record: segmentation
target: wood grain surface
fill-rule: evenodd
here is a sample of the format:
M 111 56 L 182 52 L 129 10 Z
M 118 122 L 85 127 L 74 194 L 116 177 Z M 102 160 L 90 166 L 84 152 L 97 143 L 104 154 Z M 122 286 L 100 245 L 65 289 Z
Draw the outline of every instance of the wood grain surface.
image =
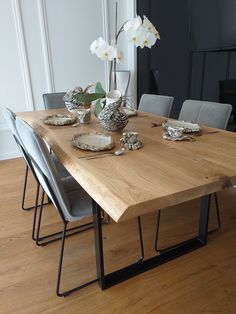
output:
M 32 125 L 49 144 L 55 153 L 67 169 L 101 207 L 117 222 L 141 215 L 163 208 L 177 204 L 218 191 L 236 184 L 236 133 L 204 127 L 201 136 L 195 136 L 195 141 L 189 142 L 175 142 L 164 140 L 162 136 L 163 131 L 161 127 L 151 127 L 153 123 L 164 122 L 164 118 L 142 112 L 136 117 L 132 117 L 124 131 L 139 131 L 139 138 L 145 146 L 137 151 L 127 151 L 121 156 L 106 156 L 96 159 L 79 159 L 79 157 L 90 156 L 95 153 L 78 149 L 71 145 L 71 138 L 76 133 L 96 131 L 106 133 L 101 127 L 97 119 L 93 118 L 91 123 L 77 127 L 69 126 L 47 126 L 40 120 L 48 114 L 64 112 L 61 110 L 49 110 L 45 111 L 18 113 L 17 115 Z M 123 133 L 109 133 L 116 143 L 114 151 L 120 148 L 119 141 Z
M 219 230 L 208 237 L 208 245 L 122 283 L 102 292 L 96 283 L 72 294 L 65 298 L 58 298 L 55 293 L 56 277 L 60 244 L 60 240 L 45 247 L 38 247 L 31 239 L 31 231 L 34 211 L 21 211 L 21 202 L 25 165 L 22 158 L 0 161 L 0 218 L 1 222 L 0 233 L 0 314 L 34 314 L 43 313 L 54 314 L 197 314 L 235 314 L 236 304 L 236 188 L 231 188 L 218 193 L 220 205 L 222 226 Z M 95 278 L 96 270 L 93 229 L 66 239 L 62 281 L 63 288 L 68 289 Z M 112 222 L 107 225 L 103 225 L 104 251 L 106 269 L 110 272 L 136 261 L 140 255 L 137 225 L 137 219 L 131 219 L 118 224 Z M 162 248 L 196 236 L 198 232 L 199 206 L 199 200 L 195 200 L 163 210 L 159 244 Z M 142 217 L 142 223 L 146 258 L 155 255 L 154 244 L 156 225 L 156 213 L 151 213 Z M 54 207 L 51 203 L 44 208 L 42 224 L 42 236 L 62 229 L 61 219 Z M 26 198 L 26 206 L 33 206 L 35 199 L 36 185 L 31 173 Z M 212 208 L 209 229 L 216 227 L 215 208 Z

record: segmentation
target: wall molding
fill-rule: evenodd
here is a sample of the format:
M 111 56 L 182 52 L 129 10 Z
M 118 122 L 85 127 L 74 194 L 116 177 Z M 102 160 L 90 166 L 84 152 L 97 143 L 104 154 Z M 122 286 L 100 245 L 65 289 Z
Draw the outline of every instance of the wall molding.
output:
M 110 38 L 109 25 L 109 11 L 108 0 L 102 0 L 102 13 L 103 31 L 103 37 L 105 41 L 109 43 Z M 105 81 L 106 89 L 108 92 L 109 86 L 109 63 L 107 60 L 105 63 Z
M 39 17 L 40 30 L 41 34 L 42 46 L 44 61 L 45 69 L 47 84 L 47 88 L 49 93 L 55 92 L 55 84 L 53 66 L 51 51 L 50 39 L 49 32 L 48 23 L 45 0 L 37 0 L 38 11 Z
M 19 51 L 21 66 L 24 85 L 27 102 L 27 111 L 31 111 L 35 110 L 33 94 L 32 87 L 32 83 L 30 73 L 29 62 L 28 60 L 27 49 L 24 30 L 23 21 L 21 10 L 20 0 L 12 0 L 12 6 L 14 19 L 15 23 L 15 27 Z
M 129 63 L 132 69 L 131 74 L 132 72 L 133 77 L 132 82 L 133 96 L 134 106 L 137 110 L 138 105 L 137 102 L 137 63 L 137 49 L 133 44 L 132 48 L 129 48 L 129 56 L 132 56 L 132 60 L 129 60 Z M 127 6 L 129 5 L 131 6 L 127 8 L 128 10 L 133 12 L 132 16 L 133 18 L 136 17 L 137 13 L 137 0 L 133 0 L 132 3 L 127 2 Z
M 137 107 L 137 48 L 128 44 L 128 42 L 127 41 L 128 48 L 127 53 L 128 51 L 127 59 L 128 57 L 128 66 L 127 70 L 131 70 L 131 79 L 130 86 L 131 90 L 130 91 L 132 95 L 132 99 L 135 107 Z M 109 5 L 112 3 L 108 1 L 110 0 L 102 0 L 103 22 L 103 37 L 108 43 L 110 40 L 110 30 Z M 126 9 L 130 18 L 132 18 L 136 16 L 137 4 L 137 0 L 132 0 L 134 1 L 127 1 L 126 4 Z M 106 90 L 108 90 L 109 86 L 109 62 L 106 62 L 105 67 L 105 72 Z

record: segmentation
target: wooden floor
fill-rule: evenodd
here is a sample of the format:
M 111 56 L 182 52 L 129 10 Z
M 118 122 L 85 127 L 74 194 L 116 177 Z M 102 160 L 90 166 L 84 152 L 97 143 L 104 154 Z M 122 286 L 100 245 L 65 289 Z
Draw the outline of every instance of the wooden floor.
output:
M 232 314 L 236 312 L 236 188 L 229 189 L 219 194 L 222 220 L 222 226 L 219 231 L 209 236 L 209 242 L 207 246 L 129 280 L 105 291 L 101 291 L 96 283 L 65 298 L 58 298 L 55 294 L 55 283 L 60 242 L 54 243 L 44 247 L 37 247 L 31 239 L 31 230 L 33 211 L 28 212 L 21 210 L 20 206 L 24 168 L 24 163 L 22 158 L 0 162 L 0 294 L 0 313 L 106 313 L 189 313 L 217 313 Z M 93 231 L 89 231 L 66 240 L 64 271 L 62 280 L 64 288 L 70 288 L 95 277 L 95 261 L 93 239 Z M 135 261 L 139 256 L 137 222 L 133 220 L 120 224 L 111 223 L 104 228 L 105 261 L 106 269 L 110 271 Z M 199 207 L 199 200 L 184 205 L 167 209 L 163 213 L 160 241 L 161 246 L 169 245 L 195 235 L 197 230 Z M 154 253 L 153 247 L 155 232 L 155 215 L 148 215 L 142 218 L 146 256 L 150 258 Z M 42 233 L 53 232 L 61 227 L 59 217 L 52 205 L 45 207 Z M 35 183 L 31 180 L 27 201 L 29 205 L 34 202 Z M 211 227 L 215 226 L 214 210 L 212 210 Z

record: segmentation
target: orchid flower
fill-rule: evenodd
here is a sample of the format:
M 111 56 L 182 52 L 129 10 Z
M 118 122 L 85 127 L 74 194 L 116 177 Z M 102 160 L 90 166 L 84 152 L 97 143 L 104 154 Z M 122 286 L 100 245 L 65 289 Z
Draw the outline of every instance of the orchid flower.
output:
M 104 38 L 100 37 L 96 40 L 94 40 L 90 46 L 90 49 L 93 54 L 96 54 L 97 50 L 105 44 L 107 43 L 102 39 Z
M 143 21 L 143 25 L 146 29 L 149 32 L 153 33 L 156 38 L 159 39 L 160 39 L 160 37 L 159 33 L 154 26 L 146 16 L 144 14 Z
M 105 61 L 107 61 L 105 60 L 112 61 L 115 57 L 116 59 L 117 53 L 116 48 L 113 48 L 115 47 L 109 45 L 104 39 L 100 37 L 97 40 L 93 41 L 91 45 L 90 44 L 90 49 L 92 53 L 97 55 L 100 58 Z
M 133 19 L 126 22 L 124 26 L 124 30 L 126 33 L 132 29 L 133 30 L 137 30 L 142 24 L 142 20 L 140 16 L 137 16 L 137 17 Z
M 117 63 L 119 63 L 123 61 L 124 60 L 124 56 L 123 52 L 117 49 L 117 54 L 116 59 Z
M 142 26 L 138 29 L 137 33 L 137 37 L 136 46 L 139 46 L 141 49 L 145 47 L 151 48 L 155 43 L 157 39 L 154 34 L 155 33 L 149 32 L 147 32 L 144 26 Z
M 117 53 L 117 52 L 115 48 L 111 46 L 106 43 L 107 44 L 105 44 L 99 48 L 97 49 L 96 54 L 98 57 L 105 61 L 107 61 L 105 60 L 112 61 L 115 57 L 116 59 Z
M 124 57 L 123 53 L 119 50 L 117 46 L 117 42 L 118 38 L 123 31 L 125 32 L 129 42 L 133 44 L 137 47 L 143 48 L 146 47 L 151 48 L 156 42 L 160 37 L 159 33 L 154 26 L 146 16 L 143 16 L 143 20 L 140 16 L 127 21 L 121 26 L 119 30 L 116 28 L 115 36 L 115 40 L 111 41 L 110 45 L 101 37 L 91 43 L 90 48 L 91 52 L 101 59 L 105 61 L 111 61 L 109 86 L 111 86 L 112 70 L 114 73 L 115 81 L 115 88 L 116 86 L 116 63 L 123 61 Z M 116 6 L 116 26 L 117 24 L 117 4 Z
M 145 15 L 143 21 L 143 23 L 139 15 L 138 17 L 130 21 L 128 21 L 124 27 L 124 31 L 125 31 L 129 41 L 133 43 L 136 47 L 144 48 L 145 47 L 151 48 L 156 42 L 157 39 L 161 39 L 158 32 L 154 26 L 148 19 Z

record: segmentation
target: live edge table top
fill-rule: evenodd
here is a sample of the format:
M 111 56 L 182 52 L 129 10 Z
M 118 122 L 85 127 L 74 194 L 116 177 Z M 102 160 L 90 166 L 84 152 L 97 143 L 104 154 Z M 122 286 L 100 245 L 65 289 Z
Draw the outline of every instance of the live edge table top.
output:
M 129 118 L 129 122 L 124 131 L 138 131 L 140 140 L 145 144 L 142 149 L 135 151 L 126 151 L 124 155 L 118 156 L 109 155 L 95 159 L 78 159 L 83 156 L 93 156 L 94 152 L 80 150 L 71 145 L 71 139 L 74 134 L 94 131 L 106 133 L 95 117 L 90 123 L 75 127 L 71 125 L 63 126 L 50 126 L 43 123 L 42 118 L 49 114 L 66 112 L 63 109 L 52 110 L 18 113 L 17 115 L 30 124 L 46 140 L 62 163 L 94 200 L 117 222 L 137 216 L 219 191 L 236 184 L 236 134 L 231 132 L 211 128 L 203 127 L 202 136 L 195 136 L 195 141 L 177 142 L 167 141 L 162 138 L 163 131 L 161 127 L 152 127 L 152 123 L 164 122 L 165 118 L 142 112 L 137 116 Z M 114 151 L 120 148 L 119 141 L 123 132 L 118 133 L 109 133 L 115 141 Z

